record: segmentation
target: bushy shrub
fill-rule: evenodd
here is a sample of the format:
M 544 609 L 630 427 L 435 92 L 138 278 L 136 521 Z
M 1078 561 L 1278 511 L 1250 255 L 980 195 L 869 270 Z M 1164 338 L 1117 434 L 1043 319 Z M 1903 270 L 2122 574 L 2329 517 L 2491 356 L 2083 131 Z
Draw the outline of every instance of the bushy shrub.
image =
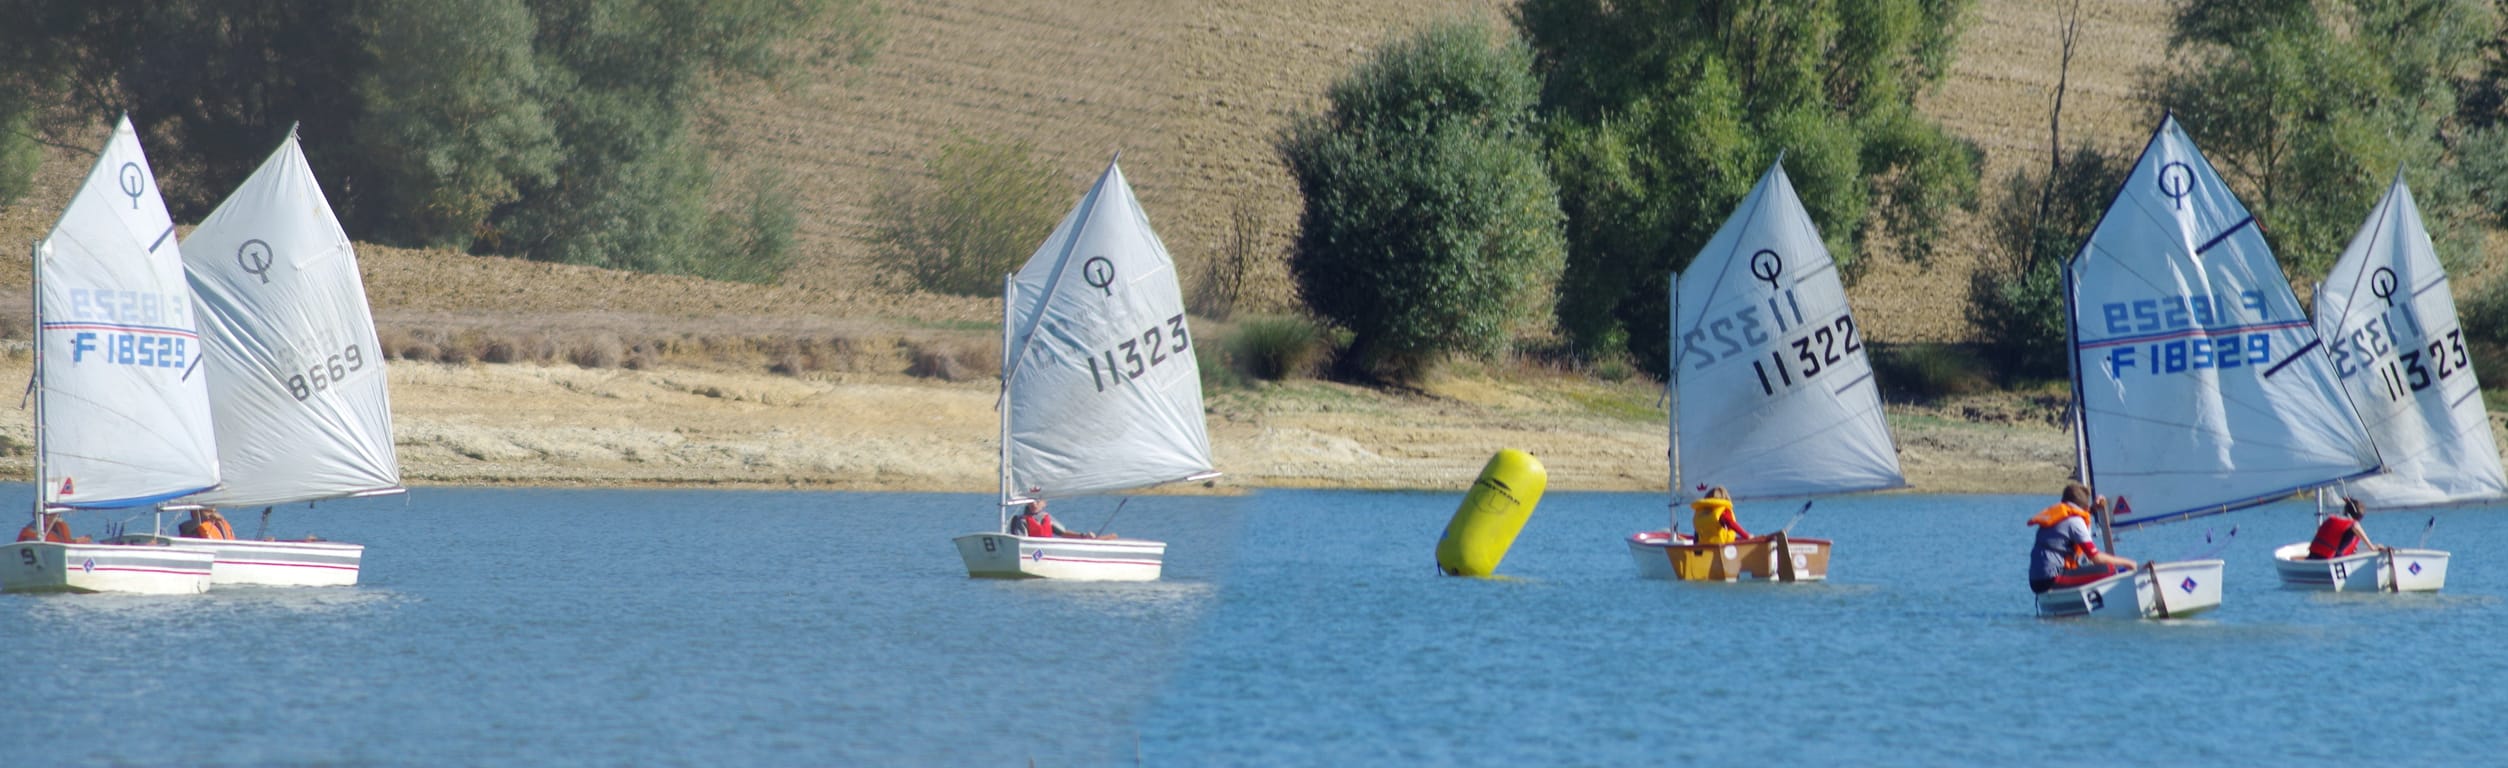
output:
M 4 94 L 0 94 L 0 210 L 6 210 L 32 187 L 33 175 L 41 160 L 40 149 L 29 130 L 32 120 L 28 105 L 15 104 Z
M 966 381 L 999 376 L 1001 351 L 998 341 L 972 343 L 942 340 L 908 342 L 910 363 L 907 373 L 916 377 L 935 378 L 951 382 Z
M 1985 392 L 1995 388 L 1992 368 L 1980 355 L 1960 345 L 1933 343 L 1892 344 L 1876 342 L 1868 346 L 1875 381 L 1886 398 L 1897 400 L 1932 401 L 1947 397 Z
M 1990 251 L 1968 283 L 1966 317 L 1984 344 L 1983 352 L 2007 380 L 2068 377 L 2069 343 L 2062 286 L 2063 264 L 2081 248 L 2130 168 L 2130 161 L 2085 147 L 2077 147 L 2055 171 L 2053 179 L 2038 171 L 2018 172 L 2006 178 L 2002 193 L 1989 210 Z
M 600 333 L 574 340 L 566 345 L 565 357 L 568 362 L 582 368 L 601 369 L 617 367 L 626 356 L 626 346 L 619 336 L 609 333 Z
M 1229 236 L 1224 248 L 1206 261 L 1200 280 L 1196 282 L 1188 307 L 1194 315 L 1220 321 L 1229 320 L 1245 297 L 1246 283 L 1258 262 L 1263 259 L 1268 230 L 1259 205 L 1251 198 L 1239 198 L 1231 210 Z
M 1223 388 L 1243 388 L 1251 385 L 1253 381 L 1235 366 L 1231 356 L 1223 346 L 1201 348 L 1196 352 L 1197 371 L 1200 382 L 1206 392 Z
M 1252 379 L 1273 381 L 1315 375 L 1328 362 L 1339 344 L 1333 329 L 1308 317 L 1296 315 L 1261 315 L 1247 317 L 1233 327 L 1224 344 L 1224 356 L 1233 369 Z
M 512 364 L 524 360 L 520 344 L 508 337 L 499 336 L 487 339 L 480 351 L 480 362 L 494 364 Z
M 1330 88 L 1325 113 L 1298 118 L 1278 146 L 1304 196 L 1301 231 L 1289 265 L 1302 295 L 1315 312 L 1353 333 L 1350 349 L 1338 362 L 1345 376 L 1401 381 L 1417 379 L 1447 354 L 1490 355 L 1520 334 L 1543 325 L 1563 256 L 1559 208 L 1531 122 L 1535 91 L 1530 52 L 1519 43 L 1493 44 L 1494 32 L 1483 23 L 1440 23 L 1378 49 L 1369 60 Z
M 913 286 L 936 292 L 973 296 L 999 295 L 1004 276 L 1021 264 L 1054 229 L 1066 193 L 1064 177 L 1036 158 L 1027 142 L 986 140 L 961 135 L 940 146 L 924 164 L 928 177 L 898 180 L 874 199 L 871 244 L 909 279 Z

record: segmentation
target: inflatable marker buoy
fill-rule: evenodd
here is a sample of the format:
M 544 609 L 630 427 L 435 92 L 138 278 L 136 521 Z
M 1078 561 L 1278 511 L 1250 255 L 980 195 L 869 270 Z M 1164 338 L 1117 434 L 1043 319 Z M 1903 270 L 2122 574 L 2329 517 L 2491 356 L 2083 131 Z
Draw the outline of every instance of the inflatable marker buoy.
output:
M 1492 574 L 1531 514 L 1546 486 L 1546 470 L 1534 456 L 1514 449 L 1504 449 L 1494 454 L 1466 495 L 1435 548 L 1440 571 L 1447 575 L 1485 577 Z

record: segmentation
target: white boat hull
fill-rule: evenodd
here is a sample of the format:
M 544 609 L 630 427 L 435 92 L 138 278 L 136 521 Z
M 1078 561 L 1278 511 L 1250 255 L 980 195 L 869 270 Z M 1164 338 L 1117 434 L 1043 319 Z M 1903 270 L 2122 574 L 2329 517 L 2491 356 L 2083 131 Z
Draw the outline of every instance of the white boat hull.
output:
M 0 551 L 0 592 L 40 592 L 170 594 L 195 594 L 207 591 L 212 583 L 212 551 L 180 547 L 107 544 L 67 544 L 47 542 L 15 542 Z
M 1690 545 L 1693 541 L 1692 537 L 1674 531 L 1656 530 L 1636 533 L 1628 537 L 1626 543 L 1641 578 L 1663 580 L 1677 580 L 1678 576 L 1669 553 L 1672 547 Z
M 971 578 L 1036 578 L 1085 581 L 1155 581 L 1161 577 L 1165 542 L 1128 539 L 1034 538 L 1005 533 L 974 533 L 954 538 Z
M 2307 558 L 2308 542 L 2284 545 L 2274 551 L 2276 571 L 2284 587 L 2295 589 L 2339 591 L 2386 591 L 2390 592 L 2439 591 L 2444 586 L 2450 553 L 2440 550 L 2409 548 L 2363 552 L 2340 558 L 2313 560 Z
M 2129 620 L 2183 618 L 2217 608 L 2220 604 L 2223 563 L 2221 559 L 2151 563 L 2132 571 L 2078 587 L 2059 587 L 2036 595 L 2037 613 L 2043 617 L 2081 616 Z
M 357 583 L 361 568 L 363 545 L 343 542 L 235 540 L 171 537 L 149 534 L 132 534 L 118 538 L 117 542 L 156 543 L 214 552 L 216 559 L 212 568 L 213 583 L 217 585 L 259 586 L 352 586 Z

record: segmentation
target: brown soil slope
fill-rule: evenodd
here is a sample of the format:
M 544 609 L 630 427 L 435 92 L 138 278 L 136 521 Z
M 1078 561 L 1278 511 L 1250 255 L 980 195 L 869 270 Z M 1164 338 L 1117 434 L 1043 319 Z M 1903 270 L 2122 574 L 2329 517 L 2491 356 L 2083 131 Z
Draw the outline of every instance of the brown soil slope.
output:
M 1315 109 L 1325 86 L 1380 40 L 1444 15 L 1503 17 L 1506 3 L 1489 0 L 1212 0 L 889 0 L 889 43 L 865 70 L 819 72 L 725 95 L 711 140 L 727 152 L 727 171 L 778 168 L 798 187 L 803 262 L 781 286 L 761 287 L 380 247 L 361 248 L 372 300 L 387 334 L 455 330 L 686 339 L 688 349 L 717 350 L 696 337 L 806 337 L 859 352 L 868 361 L 815 368 L 800 376 L 766 375 L 762 357 L 678 358 L 645 370 L 544 365 L 397 363 L 391 368 L 402 451 L 413 479 L 436 482 L 665 483 L 972 489 L 992 486 L 992 385 L 980 378 L 952 385 L 903 375 L 905 356 L 924 339 L 981 344 L 997 303 L 881 290 L 878 264 L 863 243 L 865 203 L 952 134 L 1029 140 L 1070 177 L 1074 195 L 1116 150 L 1186 276 L 1226 241 L 1230 209 L 1248 204 L 1261 214 L 1275 258 L 1295 227 L 1296 193 L 1269 144 L 1297 112 Z M 1490 370 L 1430 383 L 1423 394 L 1395 394 L 1314 383 L 1212 394 L 1212 432 L 1220 463 L 1236 484 L 1460 487 L 1496 447 L 1525 447 L 1546 459 L 1558 488 L 1661 488 L 1665 447 L 1656 387 L 1592 383 L 1534 371 Z M 1981 0 L 1950 81 L 1921 104 L 1988 151 L 1988 180 L 2043 159 L 2045 112 L 2055 78 L 2055 14 L 2024 0 Z M 1893 409 L 1908 470 L 1920 489 L 2040 489 L 2062 474 L 2067 447 L 2039 407 L 2007 401 Z M 2167 1 L 2091 1 L 2090 39 L 2074 70 L 2067 133 L 2122 147 L 2141 139 L 2147 118 L 2130 99 L 2139 70 L 2162 55 Z M 1883 262 L 1853 292 L 1874 338 L 1899 341 L 1965 338 L 1959 298 L 1981 242 L 1972 221 L 1930 269 Z M 24 339 L 25 243 L 41 234 L 88 166 L 87 153 L 65 147 L 52 152 L 32 196 L 1 214 L 0 264 L 0 321 L 8 336 Z M 24 477 L 25 411 L 0 412 L 0 473 Z M 1257 281 L 1267 302 L 1289 298 L 1276 264 Z M 0 361 L 0 380 L 26 375 L 23 344 Z
M 1414 0 L 1223 0 L 1194 4 L 1125 0 L 889 0 L 889 40 L 867 69 L 830 69 L 737 89 L 720 100 L 714 137 L 732 174 L 770 167 L 785 173 L 801 207 L 801 264 L 775 290 L 576 270 L 503 260 L 454 265 L 455 255 L 375 250 L 377 310 L 536 312 L 622 309 L 668 316 L 767 315 L 894 319 L 983 319 L 982 302 L 882 291 L 873 279 L 883 271 L 865 241 L 867 202 L 953 135 L 1026 140 L 1070 176 L 1074 194 L 1116 151 L 1187 278 L 1228 240 L 1230 210 L 1243 203 L 1260 212 L 1275 257 L 1296 227 L 1296 190 L 1269 145 L 1295 114 L 1317 108 L 1324 88 L 1373 45 L 1434 18 L 1474 15 L 1503 20 L 1507 2 Z M 1987 151 L 1987 181 L 2044 160 L 2046 113 L 2056 76 L 2054 11 L 2023 0 L 1982 0 L 1971 14 L 1951 78 L 1921 105 Z M 2164 0 L 2087 2 L 2087 41 L 2073 71 L 2066 133 L 2115 147 L 2131 146 L 2148 130 L 2146 110 L 2131 100 L 2142 69 L 2161 60 L 2170 4 Z M 1929 269 L 1884 261 L 1853 292 L 1878 340 L 1947 340 L 1969 336 L 1959 312 L 1959 291 L 1983 241 L 1972 221 Z M 0 258 L 0 288 L 26 284 L 22 245 L 42 233 L 88 167 L 83 150 L 52 150 L 34 192 L 0 217 Z M 1262 299 L 1280 303 L 1290 298 L 1276 263 L 1255 281 Z

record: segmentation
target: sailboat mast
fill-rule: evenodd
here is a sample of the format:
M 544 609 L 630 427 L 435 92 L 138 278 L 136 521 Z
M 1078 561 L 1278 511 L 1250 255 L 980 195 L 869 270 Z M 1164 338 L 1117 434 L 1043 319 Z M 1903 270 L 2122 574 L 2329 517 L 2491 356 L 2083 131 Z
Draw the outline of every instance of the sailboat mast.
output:
M 33 478 L 36 485 L 32 512 L 40 531 L 48 481 L 45 471 L 45 395 L 43 383 L 45 339 L 42 328 L 42 307 L 43 257 L 46 241 L 38 239 L 30 248 L 31 275 L 30 292 L 34 329 L 32 388 L 33 394 L 32 440 L 33 444 Z
M 1679 367 L 1681 362 L 1680 301 L 1680 274 L 1672 273 L 1667 284 L 1669 312 L 1668 319 L 1667 375 L 1668 431 L 1669 439 L 1668 520 L 1667 532 L 1677 531 L 1679 500 L 1683 487 L 1681 469 L 1679 417 L 1680 407 Z
M 2090 456 L 2090 445 L 2087 435 L 2086 400 L 2083 396 L 2083 375 L 2080 367 L 2078 339 L 2079 333 L 2075 302 L 2078 288 L 2072 263 L 2080 258 L 2078 254 L 2062 266 L 2064 308 L 2067 327 L 2066 356 L 2071 389 L 2072 430 L 2076 449 L 2076 473 L 2083 485 L 2091 489 L 2093 499 L 2098 498 Z M 2097 516 L 2098 534 L 2102 548 L 2114 553 L 2115 543 L 2111 512 Z
M 1002 372 L 999 399 L 998 470 L 1001 493 L 997 511 L 997 531 L 1008 533 L 1008 503 L 1012 496 L 1010 464 L 1011 407 L 1010 384 L 1014 369 L 1011 362 L 1014 352 L 1011 345 L 1012 319 L 1015 311 L 1016 273 L 1005 274 L 1003 294 L 1003 358 L 1000 368 Z

